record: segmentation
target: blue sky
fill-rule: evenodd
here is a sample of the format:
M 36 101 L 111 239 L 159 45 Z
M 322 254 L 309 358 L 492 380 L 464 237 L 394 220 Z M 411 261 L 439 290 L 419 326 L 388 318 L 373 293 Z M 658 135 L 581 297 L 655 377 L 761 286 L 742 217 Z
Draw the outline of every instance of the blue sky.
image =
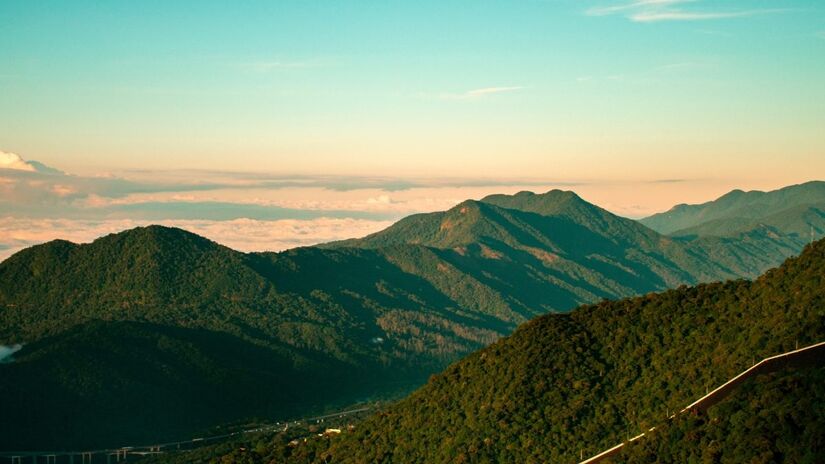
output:
M 698 0 L 394 1 L 92 2 L 86 1 L 0 1 L 0 149 L 81 177 L 41 184 L 19 184 L 0 207 L 0 216 L 22 217 L 21 211 L 77 211 L 102 201 L 152 205 L 159 201 L 238 202 L 249 190 L 216 189 L 208 198 L 197 192 L 188 200 L 179 192 L 154 193 L 114 192 L 89 179 L 105 176 L 157 186 L 161 177 L 195 183 L 265 172 L 268 176 L 343 176 L 335 181 L 362 184 L 362 196 L 351 201 L 371 207 L 409 203 L 381 220 L 494 191 L 572 185 L 612 211 L 640 217 L 678 202 L 706 201 L 732 188 L 770 188 L 825 177 L 825 3 L 813 0 L 739 1 Z M 341 193 L 314 182 L 311 189 L 259 191 L 261 200 L 292 211 L 313 203 L 320 212 L 357 209 L 340 203 Z M 375 183 L 376 176 L 386 184 L 415 181 L 421 195 L 404 199 Z M 74 204 L 68 209 L 56 199 L 42 207 L 48 192 Z M 182 176 L 172 174 L 196 169 L 211 173 Z
M 535 1 L 344 2 L 334 1 L 200 2 L 2 2 L 0 16 L 7 19 L 0 33 L 0 109 L 0 148 L 71 169 L 134 167 L 173 168 L 193 167 L 342 172 L 439 172 L 446 175 L 462 170 L 475 176 L 504 168 L 509 175 L 527 175 L 548 158 L 557 157 L 568 175 L 585 176 L 587 163 L 575 163 L 574 156 L 593 162 L 611 154 L 642 165 L 671 145 L 674 159 L 688 159 L 700 153 L 729 151 L 736 162 L 744 153 L 786 147 L 808 154 L 823 147 L 815 132 L 825 112 L 825 5 L 815 1 L 663 1 L 652 1 Z M 512 166 L 500 166 L 503 152 Z M 639 22 L 642 17 L 670 19 Z

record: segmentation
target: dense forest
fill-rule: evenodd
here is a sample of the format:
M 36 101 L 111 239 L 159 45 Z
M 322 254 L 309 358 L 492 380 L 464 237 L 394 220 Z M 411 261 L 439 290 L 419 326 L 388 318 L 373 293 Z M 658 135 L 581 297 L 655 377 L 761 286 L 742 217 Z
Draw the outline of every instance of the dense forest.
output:
M 683 463 L 772 463 L 777 462 L 807 464 L 821 463 L 825 457 L 825 374 L 825 367 L 794 369 L 769 374 L 753 379 L 742 386 L 723 402 L 709 409 L 706 414 L 697 415 L 689 414 L 681 415 L 674 422 L 666 421 L 654 431 L 624 449 L 610 462 L 634 464 L 662 462 Z
M 300 447 L 272 446 L 261 462 L 431 462 L 575 462 L 579 456 L 598 452 L 663 422 L 665 417 L 752 364 L 754 360 L 825 339 L 825 241 L 821 241 L 755 281 L 742 280 L 686 287 L 624 300 L 580 307 L 568 314 L 540 316 L 519 328 L 515 333 L 447 368 L 410 396 L 364 422 L 351 433 L 331 440 L 316 440 Z M 758 381 L 728 403 L 719 404 L 711 414 L 737 407 L 754 390 L 766 400 L 754 407 L 777 398 L 778 390 L 818 378 L 797 380 L 778 376 Z M 808 420 L 802 417 L 782 422 L 738 423 L 728 429 L 704 429 L 700 434 L 755 430 L 773 425 L 798 423 Z M 825 436 L 825 430 L 813 428 L 803 439 Z M 819 418 L 809 423 L 811 428 L 822 424 L 821 408 L 812 412 Z M 772 433 L 785 437 L 793 431 L 779 430 Z M 779 407 L 764 414 L 784 414 Z M 821 371 L 801 375 L 821 376 Z M 806 455 L 799 455 L 799 462 L 806 462 Z
M 553 191 L 543 194 L 498 195 L 462 203 L 446 212 L 410 216 L 384 231 L 361 239 L 275 253 L 240 253 L 183 230 L 154 226 L 113 234 L 84 245 L 56 241 L 26 249 L 0 263 L 0 345 L 24 344 L 11 363 L 0 364 L 0 406 L 5 411 L 0 424 L 12 432 L 0 435 L 0 448 L 31 447 L 109 446 L 186 437 L 222 423 L 247 418 L 282 419 L 353 402 L 407 392 L 464 355 L 490 344 L 537 315 L 567 311 L 579 305 L 711 280 L 753 276 L 795 251 L 783 240 L 760 235 L 745 239 L 682 240 L 665 237 L 631 220 L 615 216 L 569 192 Z

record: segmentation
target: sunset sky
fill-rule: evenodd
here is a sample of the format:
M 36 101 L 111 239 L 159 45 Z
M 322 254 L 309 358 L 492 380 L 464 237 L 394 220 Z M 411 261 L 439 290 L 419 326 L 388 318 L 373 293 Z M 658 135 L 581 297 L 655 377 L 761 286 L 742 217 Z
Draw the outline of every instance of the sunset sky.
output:
M 165 2 L 3 1 L 0 10 L 0 259 L 23 246 L 58 237 L 84 241 L 104 233 L 151 222 L 179 225 L 240 249 L 278 249 L 372 232 L 408 213 L 445 209 L 462 200 L 496 192 L 565 188 L 618 214 L 638 218 L 679 204 L 709 201 L 732 189 L 769 189 L 825 177 L 825 2 L 814 0 L 730 0 L 291 1 Z

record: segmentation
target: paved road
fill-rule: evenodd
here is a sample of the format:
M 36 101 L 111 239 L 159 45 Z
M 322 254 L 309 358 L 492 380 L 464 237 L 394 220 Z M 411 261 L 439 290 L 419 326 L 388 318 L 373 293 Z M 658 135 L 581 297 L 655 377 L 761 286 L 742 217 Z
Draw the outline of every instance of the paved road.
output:
M 780 370 L 789 367 L 825 364 L 825 341 L 806 347 L 766 358 L 726 382 L 681 410 L 679 414 L 690 412 L 702 412 L 721 401 L 745 381 L 755 376 Z M 620 452 L 625 443 L 621 443 L 581 462 L 578 464 L 593 464 L 601 462 Z M 645 433 L 641 433 L 627 441 L 632 442 L 644 437 Z M 655 430 L 653 426 L 648 432 Z M 676 418 L 673 414 L 670 419 Z

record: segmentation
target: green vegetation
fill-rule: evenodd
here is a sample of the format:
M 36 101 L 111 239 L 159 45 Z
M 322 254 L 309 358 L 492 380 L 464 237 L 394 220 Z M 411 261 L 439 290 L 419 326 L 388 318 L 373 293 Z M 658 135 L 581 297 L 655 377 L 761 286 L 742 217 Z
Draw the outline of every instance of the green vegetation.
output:
M 823 462 L 825 455 L 825 367 L 783 371 L 769 374 L 750 380 L 723 402 L 709 409 L 706 415 L 683 415 L 673 422 L 665 422 L 653 432 L 626 447 L 611 461 L 630 464 L 663 462 L 684 463 L 772 463 L 777 462 L 814 464 Z
M 581 452 L 589 456 L 662 422 L 666 415 L 706 393 L 706 389 L 720 384 L 761 358 L 825 339 L 825 240 L 753 282 L 743 280 L 687 287 L 630 299 L 581 307 L 569 313 L 538 317 L 505 338 L 455 364 L 407 398 L 366 420 L 352 433 L 327 442 L 314 442 L 292 453 L 292 462 L 378 463 L 401 462 L 445 463 L 450 462 L 576 462 Z M 808 438 L 825 435 L 821 428 L 808 432 Z M 809 424 L 812 428 L 821 424 L 821 409 L 815 411 L 819 419 Z
M 789 246 L 799 249 L 810 241 L 810 234 L 812 227 L 816 238 L 825 235 L 825 182 L 813 181 L 806 183 L 787 187 L 769 192 L 735 190 L 713 201 L 698 205 L 679 205 L 666 212 L 651 216 L 640 221 L 647 226 L 661 233 L 677 237 L 739 237 L 743 234 L 771 236 L 776 240 L 780 240 Z
M 412 216 L 379 233 L 357 240 L 274 253 L 239 253 L 183 230 L 154 226 L 114 234 L 82 246 L 59 240 L 25 250 L 0 263 L 0 344 L 24 343 L 14 363 L 0 365 L 0 407 L 5 412 L 1 425 L 13 432 L 0 435 L 0 448 L 21 447 L 117 446 L 136 442 L 183 438 L 220 423 L 251 417 L 277 420 L 292 414 L 306 415 L 328 407 L 409 390 L 460 357 L 488 345 L 537 315 L 568 311 L 578 305 L 705 281 L 757 275 L 792 252 L 761 236 L 742 241 L 730 238 L 688 242 L 665 237 L 631 220 L 620 218 L 568 192 L 553 191 L 538 196 L 529 192 L 465 202 L 446 212 Z M 60 433 L 61 427 L 78 433 Z

